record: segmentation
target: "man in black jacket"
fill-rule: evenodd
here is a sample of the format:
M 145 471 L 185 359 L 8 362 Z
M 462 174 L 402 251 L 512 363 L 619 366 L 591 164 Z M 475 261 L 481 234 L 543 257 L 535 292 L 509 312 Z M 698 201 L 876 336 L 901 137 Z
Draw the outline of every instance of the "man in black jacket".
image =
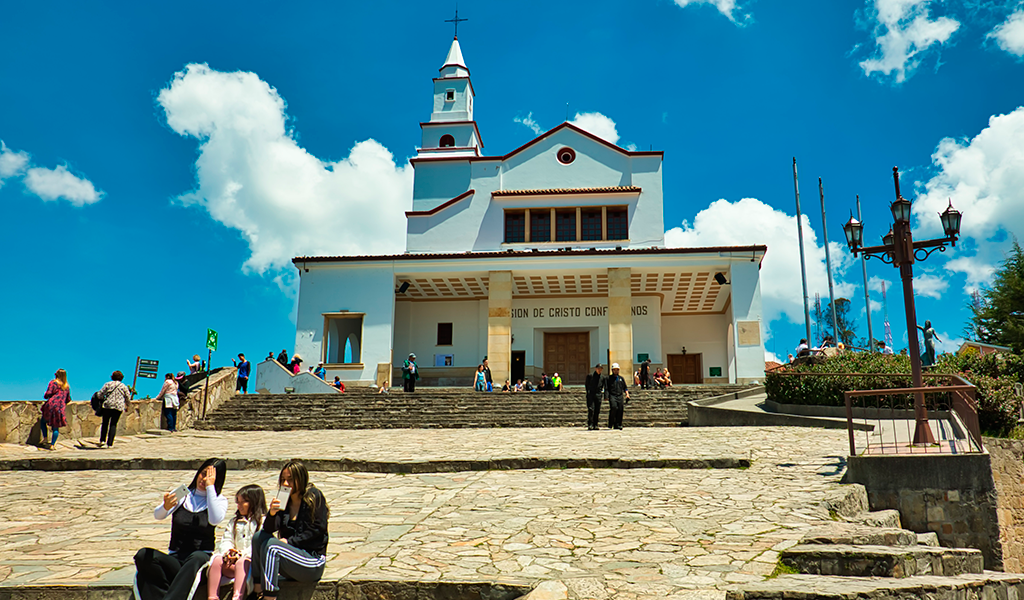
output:
M 594 372 L 586 377 L 585 381 L 586 397 L 588 416 L 588 430 L 598 430 L 598 424 L 603 392 L 606 384 L 606 379 L 602 374 L 602 366 L 599 362 L 594 368 Z
M 628 385 L 624 379 L 619 373 L 619 367 L 618 363 L 612 363 L 612 374 L 607 378 L 605 386 L 605 395 L 609 403 L 609 415 L 608 428 L 622 430 L 622 422 L 624 405 L 629 399 Z
M 640 384 L 642 389 L 648 389 L 650 386 L 650 366 L 651 362 L 649 358 L 641 362 L 640 371 Z

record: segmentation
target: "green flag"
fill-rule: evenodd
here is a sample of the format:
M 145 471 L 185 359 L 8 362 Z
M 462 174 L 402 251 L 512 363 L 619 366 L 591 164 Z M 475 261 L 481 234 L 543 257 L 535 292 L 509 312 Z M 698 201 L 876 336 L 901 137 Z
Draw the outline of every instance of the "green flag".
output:
M 206 348 L 212 351 L 217 351 L 218 338 L 218 334 L 215 330 L 209 329 L 207 331 Z

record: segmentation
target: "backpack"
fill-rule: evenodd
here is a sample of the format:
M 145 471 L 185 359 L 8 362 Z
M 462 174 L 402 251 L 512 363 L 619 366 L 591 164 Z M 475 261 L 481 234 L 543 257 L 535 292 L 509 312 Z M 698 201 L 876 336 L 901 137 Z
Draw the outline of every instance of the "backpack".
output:
M 90 401 L 91 407 L 94 412 L 97 416 L 101 416 L 103 398 L 98 390 L 92 396 Z

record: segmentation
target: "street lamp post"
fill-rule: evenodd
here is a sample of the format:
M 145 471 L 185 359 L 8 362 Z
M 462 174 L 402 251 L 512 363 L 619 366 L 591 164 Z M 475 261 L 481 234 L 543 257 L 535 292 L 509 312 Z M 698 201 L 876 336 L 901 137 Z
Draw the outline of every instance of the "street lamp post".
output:
M 913 263 L 925 259 L 936 250 L 944 252 L 947 244 L 955 247 L 959 232 L 962 214 L 950 205 L 940 216 L 946 238 L 918 241 L 912 239 L 910 220 L 912 203 L 901 196 L 898 168 L 894 166 L 893 171 L 896 199 L 890 206 L 894 221 L 892 228 L 883 238 L 883 245 L 863 247 L 863 224 L 853 217 L 843 226 L 849 247 L 854 256 L 861 254 L 866 258 L 876 258 L 899 269 L 903 286 L 904 299 L 912 373 L 913 387 L 923 388 L 922 368 L 917 333 L 917 323 L 913 287 Z M 915 416 L 916 424 L 913 445 L 928 445 L 936 443 L 929 424 L 923 392 L 916 392 L 915 397 Z

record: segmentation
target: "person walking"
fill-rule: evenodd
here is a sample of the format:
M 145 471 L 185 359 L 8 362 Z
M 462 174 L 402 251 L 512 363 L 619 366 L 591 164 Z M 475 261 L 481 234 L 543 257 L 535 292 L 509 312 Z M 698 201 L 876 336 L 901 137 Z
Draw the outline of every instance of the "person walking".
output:
M 99 391 L 102 402 L 101 414 L 102 418 L 101 430 L 98 445 L 103 448 L 105 442 L 107 448 L 113 447 L 118 421 L 122 413 L 128 410 L 132 394 L 130 388 L 123 383 L 123 373 L 119 371 L 114 371 L 111 376 L 111 381 L 107 382 Z
M 247 394 L 247 386 L 251 370 L 251 364 L 245 357 L 244 353 L 238 353 L 238 362 L 236 363 L 235 359 L 232 359 L 233 364 L 238 368 L 236 386 L 236 392 L 240 391 L 244 394 Z
M 493 382 L 491 372 L 489 368 L 488 359 L 486 355 L 482 361 L 482 365 L 484 370 L 486 386 L 486 392 L 493 392 Z
M 54 379 L 49 382 L 43 397 L 46 401 L 41 408 L 40 430 L 42 439 L 40 446 L 47 449 L 54 450 L 59 434 L 58 428 L 67 426 L 65 405 L 71 401 L 70 387 L 67 381 L 67 375 L 65 369 L 58 369 L 54 375 Z M 48 433 L 47 426 L 52 430 L 52 438 L 47 442 Z
M 313 372 L 315 376 L 326 382 L 326 378 L 327 374 L 326 369 L 323 364 L 323 362 L 319 362 L 317 366 Z
M 594 372 L 586 377 L 585 383 L 588 418 L 588 430 L 599 430 L 598 425 L 601 407 L 602 394 L 606 385 L 606 379 L 602 374 L 603 366 L 599 363 L 594 366 Z
M 629 401 L 629 395 L 628 386 L 625 380 L 619 373 L 620 368 L 618 363 L 612 363 L 612 374 L 608 377 L 605 388 L 605 396 L 608 401 L 609 407 L 609 416 L 608 425 L 609 429 L 622 429 L 622 422 L 625 403 Z
M 287 353 L 285 349 L 282 350 L 275 359 L 284 367 L 290 369 L 289 358 Z
M 178 385 L 172 373 L 165 374 L 165 380 L 156 400 L 163 400 L 163 413 L 167 426 L 167 430 L 173 434 L 176 430 L 176 418 L 179 406 L 178 389 Z
M 415 361 L 417 356 L 413 353 L 410 353 L 407 359 L 404 361 L 402 371 L 403 375 L 404 391 L 410 393 L 415 392 L 415 384 L 419 377 L 418 367 Z

